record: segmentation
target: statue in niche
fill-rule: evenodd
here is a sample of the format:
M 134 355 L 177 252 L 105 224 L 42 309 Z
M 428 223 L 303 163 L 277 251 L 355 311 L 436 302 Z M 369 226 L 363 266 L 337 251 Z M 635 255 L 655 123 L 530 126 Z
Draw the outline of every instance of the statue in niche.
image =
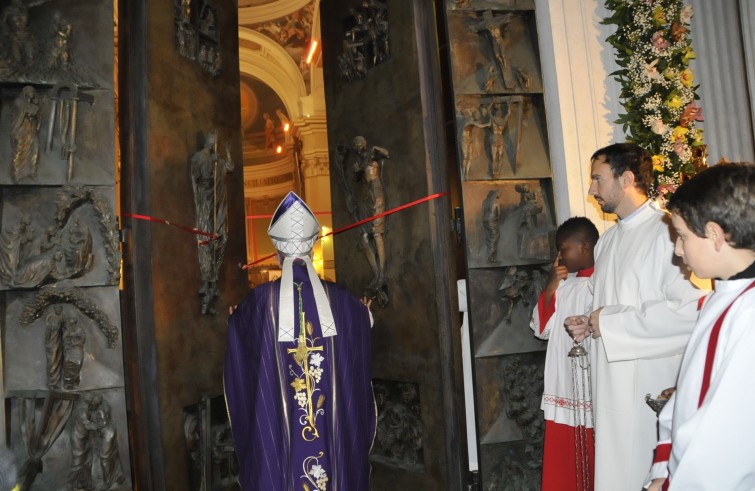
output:
M 367 141 L 363 136 L 356 136 L 350 145 L 336 145 L 336 153 L 337 171 L 346 195 L 348 209 L 355 221 L 380 214 L 385 211 L 385 197 L 382 179 L 383 161 L 389 157 L 389 150 L 376 146 L 368 148 Z M 384 306 L 388 304 L 388 291 L 384 274 L 386 260 L 384 238 L 385 218 L 381 217 L 362 225 L 360 246 L 364 251 L 374 277 L 366 288 L 365 296 L 377 300 L 379 305 Z M 351 183 L 354 179 L 345 177 L 347 172 L 355 178 L 357 183 L 362 183 L 364 187 L 360 190 L 354 190 Z M 355 199 L 358 192 L 360 199 Z
M 34 62 L 36 51 L 35 39 L 28 25 L 28 9 L 23 0 L 11 0 L 11 4 L 2 11 L 2 26 L 7 30 L 9 39 L 9 46 L 12 60 L 18 65 L 31 66 Z
M 469 173 L 474 156 L 475 142 L 474 134 L 476 128 L 485 128 L 491 125 L 491 120 L 485 121 L 485 116 L 487 116 L 487 109 L 484 107 L 480 108 L 474 108 L 468 111 L 468 115 L 463 124 L 461 142 L 463 165 L 463 172 L 465 180 L 469 175 Z
M 280 108 L 275 109 L 275 113 L 280 123 L 280 125 L 284 134 L 284 140 L 287 145 L 292 142 L 293 126 L 289 119 L 283 112 Z
M 84 404 L 80 406 L 75 418 L 74 426 L 70 436 L 71 448 L 71 469 L 68 481 L 69 488 L 73 490 L 89 490 L 94 489 L 94 458 L 95 452 L 99 459 L 100 467 L 98 474 L 103 482 L 96 489 L 109 489 L 125 482 L 118 449 L 117 432 L 112 422 L 110 405 L 97 393 L 84 395 Z
M 519 212 L 520 211 L 520 228 L 531 230 L 537 228 L 538 224 L 538 217 L 544 209 L 537 201 L 537 196 L 536 192 L 531 190 L 528 184 L 517 184 L 514 189 L 520 194 Z
M 500 174 L 500 167 L 505 151 L 505 131 L 512 113 L 511 104 L 508 104 L 507 110 L 505 114 L 503 112 L 502 103 L 496 102 L 491 105 L 490 118 L 490 151 L 492 163 L 492 167 L 491 171 L 494 178 Z
M 55 305 L 52 312 L 48 314 L 45 320 L 46 327 L 45 342 L 45 348 L 47 364 L 47 384 L 50 389 L 61 387 L 63 367 L 63 340 L 62 336 L 63 330 L 63 309 L 61 305 Z
M 537 297 L 545 285 L 544 276 L 539 270 L 535 269 L 531 272 L 514 266 L 509 266 L 506 269 L 502 280 L 498 287 L 503 305 L 504 319 L 508 324 L 511 320 L 514 307 L 517 303 L 521 303 L 528 312 L 537 301 Z
M 48 66 L 51 68 L 59 68 L 68 69 L 71 58 L 69 43 L 72 32 L 72 26 L 70 22 L 65 19 L 58 10 L 54 14 L 52 24 L 52 40 L 51 47 L 48 59 Z
M 77 388 L 80 383 L 80 374 L 84 359 L 86 338 L 86 332 L 74 317 L 64 319 L 62 332 L 63 350 L 63 368 L 62 372 L 63 388 L 67 390 L 72 390 Z
M 509 13 L 499 16 L 494 16 L 493 12 L 489 10 L 484 12 L 481 21 L 470 27 L 473 32 L 481 33 L 488 38 L 498 66 L 505 89 L 513 89 L 515 86 L 515 79 L 508 59 L 506 55 L 506 41 L 502 33 L 513 18 L 513 14 Z
M 496 189 L 489 191 L 483 203 L 482 216 L 483 227 L 487 252 L 487 258 L 489 262 L 497 262 L 498 244 L 500 236 L 500 219 L 501 217 L 499 199 L 501 191 Z
M 25 86 L 19 95 L 14 101 L 14 111 L 12 116 L 10 136 L 12 159 L 12 178 L 15 183 L 27 176 L 36 179 L 40 151 L 39 132 L 41 120 L 40 107 L 35 89 L 31 86 Z
M 275 137 L 275 127 L 274 122 L 270 116 L 268 112 L 263 113 L 264 127 L 265 145 L 264 149 L 273 148 L 276 142 Z
M 93 262 L 93 244 L 92 235 L 88 227 L 82 224 L 79 218 L 74 218 L 73 224 L 68 231 L 68 239 L 63 251 L 66 265 L 67 277 L 72 277 L 77 274 L 91 270 Z
M 227 193 L 225 183 L 226 174 L 233 171 L 235 167 L 230 154 L 230 144 L 226 143 L 226 158 L 221 157 L 217 150 L 218 140 L 217 131 L 212 131 L 206 135 L 204 147 L 190 158 L 191 173 L 197 229 L 213 236 L 209 238 L 201 235 L 197 235 L 198 254 L 202 284 L 198 292 L 201 297 L 201 313 L 215 315 L 214 300 L 220 293 L 217 286 L 219 271 L 223 261 L 228 232 L 227 213 Z

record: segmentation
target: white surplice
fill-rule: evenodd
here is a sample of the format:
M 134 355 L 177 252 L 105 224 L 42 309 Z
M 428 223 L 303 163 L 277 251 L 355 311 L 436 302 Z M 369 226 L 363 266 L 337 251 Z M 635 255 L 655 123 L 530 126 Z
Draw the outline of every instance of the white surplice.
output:
M 576 426 L 575 417 L 575 408 L 587 409 L 588 416 L 585 422 L 587 427 L 593 427 L 591 401 L 575 400 L 571 370 L 571 360 L 567 355 L 574 345 L 573 341 L 564 327 L 564 320 L 571 315 L 581 315 L 589 312 L 592 306 L 592 284 L 589 277 L 570 276 L 565 280 L 561 281 L 555 293 L 555 312 L 547 321 L 541 333 L 540 328 L 541 322 L 537 305 L 534 309 L 530 325 L 536 337 L 548 340 L 544 371 L 544 391 L 541 404 L 545 419 L 570 426 Z M 577 381 L 581 395 L 585 394 L 580 377 Z M 591 341 L 587 339 L 583 341 L 583 346 L 589 351 Z
M 676 391 L 662 411 L 659 420 L 659 447 L 671 443 L 670 460 L 655 463 L 647 480 L 672 474 L 669 490 L 713 490 L 742 491 L 755 489 L 755 418 L 749 413 L 755 405 L 755 391 L 751 390 L 755 371 L 755 288 L 737 297 L 754 279 L 716 281 L 715 290 L 706 299 L 684 356 Z M 721 314 L 734 301 L 723 321 L 716 346 L 709 387 L 702 405 L 698 406 L 711 330 Z
M 642 488 L 657 440 L 657 415 L 645 404 L 645 395 L 650 393 L 654 397 L 667 388 L 675 385 L 683 352 L 697 317 L 697 300 L 703 294 L 686 279 L 676 265 L 667 214 L 657 208 L 653 202 L 647 202 L 633 215 L 611 227 L 598 241 L 595 251 L 594 292 L 593 309 L 603 308 L 599 318 L 601 337 L 592 344 L 593 397 L 596 437 L 595 491 L 635 491 Z

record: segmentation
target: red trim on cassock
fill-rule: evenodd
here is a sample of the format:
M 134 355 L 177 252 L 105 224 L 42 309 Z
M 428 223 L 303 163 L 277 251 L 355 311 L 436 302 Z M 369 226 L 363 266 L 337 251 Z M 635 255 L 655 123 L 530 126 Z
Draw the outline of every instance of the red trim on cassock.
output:
M 672 445 L 671 443 L 664 443 L 662 444 L 658 444 L 655 450 L 653 464 L 664 462 L 668 462 L 671 453 Z
M 594 271 L 594 266 L 587 268 L 579 271 L 576 276 L 579 277 L 590 277 L 593 275 Z
M 721 314 L 715 323 L 713 327 L 709 338 L 703 376 L 698 404 L 698 409 L 702 404 L 709 388 L 712 372 L 712 367 L 714 360 L 718 339 L 723 322 L 731 307 L 739 298 L 751 289 L 755 287 L 755 281 L 753 281 L 742 291 L 737 296 L 726 308 Z
M 556 296 L 555 291 L 551 298 L 549 302 L 546 301 L 545 296 L 545 291 L 539 296 L 538 303 L 538 314 L 540 323 L 539 328 L 539 332 L 542 334 L 548 321 L 552 316 L 555 312 L 555 304 Z
M 592 491 L 594 479 L 594 440 L 593 429 L 582 427 L 576 428 L 568 425 L 556 423 L 550 420 L 545 420 L 545 433 L 543 455 L 543 463 L 541 491 Z M 577 472 L 581 472 L 581 464 L 586 459 L 588 463 L 588 482 L 586 488 L 581 481 L 581 475 L 578 480 Z M 583 438 L 586 444 L 587 455 L 580 455 L 577 459 L 575 441 L 577 437 Z

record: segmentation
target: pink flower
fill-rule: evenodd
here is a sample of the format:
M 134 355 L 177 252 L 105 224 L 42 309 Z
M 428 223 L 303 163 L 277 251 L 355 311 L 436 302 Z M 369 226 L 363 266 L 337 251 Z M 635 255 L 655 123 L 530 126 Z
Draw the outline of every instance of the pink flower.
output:
M 691 6 L 689 5 L 685 5 L 681 10 L 679 16 L 680 20 L 685 24 L 689 25 L 691 23 L 691 19 L 693 15 L 693 10 Z
M 670 43 L 663 37 L 663 33 L 661 31 L 657 31 L 657 32 L 653 34 L 651 42 L 653 46 L 657 51 L 661 51 L 669 47 Z
M 696 105 L 696 101 L 692 101 L 691 103 L 686 106 L 680 118 L 680 126 L 687 127 L 691 121 L 704 121 L 704 118 L 702 114 L 702 109 Z
M 675 142 L 673 150 L 680 158 L 686 149 L 686 144 L 683 142 Z
M 671 184 L 660 184 L 657 189 L 660 195 L 662 196 L 669 193 L 673 193 L 677 190 L 677 185 Z

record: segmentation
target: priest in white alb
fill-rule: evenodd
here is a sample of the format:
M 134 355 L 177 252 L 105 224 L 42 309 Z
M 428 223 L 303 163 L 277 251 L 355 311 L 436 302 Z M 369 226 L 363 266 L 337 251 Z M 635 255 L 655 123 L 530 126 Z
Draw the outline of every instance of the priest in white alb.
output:
M 674 246 L 670 233 L 668 215 L 646 197 L 652 177 L 652 161 L 650 153 L 635 144 L 619 143 L 598 150 L 591 158 L 591 184 L 589 191 L 605 213 L 615 213 L 620 220 L 598 240 L 595 253 L 593 312 L 587 316 L 572 316 L 564 322 L 571 335 L 578 341 L 590 335 L 596 340 L 591 351 L 593 371 L 593 408 L 595 420 L 595 490 L 600 491 L 642 490 L 648 467 L 652 461 L 657 435 L 656 415 L 645 403 L 645 394 L 656 395 L 675 385 L 683 352 L 697 317 L 698 300 L 703 293 L 691 284 L 674 261 Z

